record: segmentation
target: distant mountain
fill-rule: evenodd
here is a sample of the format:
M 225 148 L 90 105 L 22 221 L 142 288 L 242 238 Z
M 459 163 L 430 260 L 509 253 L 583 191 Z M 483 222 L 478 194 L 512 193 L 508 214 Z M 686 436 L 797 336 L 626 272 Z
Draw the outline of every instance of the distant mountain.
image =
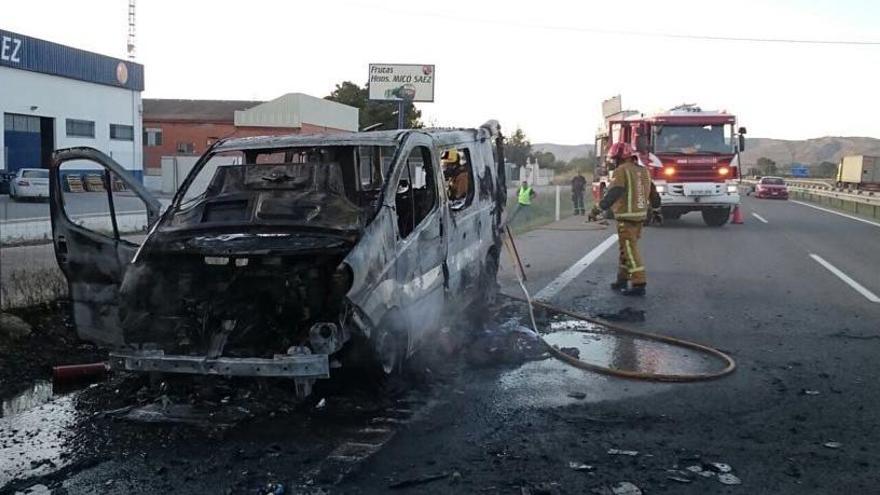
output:
M 775 161 L 778 165 L 787 166 L 793 162 L 813 166 L 817 165 L 824 161 L 837 163 L 842 156 L 862 154 L 873 155 L 880 155 L 880 139 L 865 137 L 836 137 L 828 136 L 824 137 L 802 140 L 783 140 L 764 138 L 749 138 L 746 142 L 746 149 L 742 157 L 743 167 L 753 166 L 761 156 Z
M 575 158 L 584 157 L 588 156 L 594 150 L 594 145 L 590 144 L 568 145 L 564 145 L 549 143 L 533 143 L 532 150 L 536 152 L 539 151 L 544 153 L 549 152 L 553 153 L 557 160 L 568 162 Z

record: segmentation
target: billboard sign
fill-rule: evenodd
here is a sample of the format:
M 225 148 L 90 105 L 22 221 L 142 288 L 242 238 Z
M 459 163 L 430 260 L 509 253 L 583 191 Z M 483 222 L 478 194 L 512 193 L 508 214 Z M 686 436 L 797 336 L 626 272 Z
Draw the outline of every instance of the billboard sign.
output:
M 407 100 L 415 102 L 434 102 L 435 65 L 403 64 L 369 64 L 369 100 L 375 100 L 392 101 Z

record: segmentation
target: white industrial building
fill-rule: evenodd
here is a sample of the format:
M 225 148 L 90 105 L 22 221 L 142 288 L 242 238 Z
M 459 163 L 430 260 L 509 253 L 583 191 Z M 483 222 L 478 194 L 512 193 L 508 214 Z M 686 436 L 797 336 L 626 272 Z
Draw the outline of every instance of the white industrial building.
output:
M 144 70 L 142 65 L 14 33 L 0 29 L 0 112 L 3 116 L 0 126 L 0 170 L 12 171 L 25 167 L 47 167 L 53 149 L 77 146 L 94 147 L 110 155 L 138 178 L 142 177 L 142 149 L 141 92 L 144 86 Z

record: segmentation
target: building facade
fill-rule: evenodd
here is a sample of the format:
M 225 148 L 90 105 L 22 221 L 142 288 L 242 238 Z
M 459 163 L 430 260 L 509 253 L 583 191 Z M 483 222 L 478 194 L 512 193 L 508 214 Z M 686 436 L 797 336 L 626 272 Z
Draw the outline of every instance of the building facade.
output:
M 299 93 L 289 93 L 270 101 L 152 99 L 143 99 L 144 151 L 144 165 L 149 175 L 160 175 L 162 156 L 200 155 L 213 143 L 221 138 L 233 137 L 334 132 L 352 132 L 358 130 L 358 109 L 349 106 Z
M 0 171 L 14 171 L 20 168 L 45 168 L 54 149 L 77 146 L 94 147 L 108 154 L 138 177 L 142 176 L 142 158 L 141 93 L 144 88 L 144 69 L 142 65 L 7 31 L 0 30 L 0 112 L 3 118 L 0 124 Z

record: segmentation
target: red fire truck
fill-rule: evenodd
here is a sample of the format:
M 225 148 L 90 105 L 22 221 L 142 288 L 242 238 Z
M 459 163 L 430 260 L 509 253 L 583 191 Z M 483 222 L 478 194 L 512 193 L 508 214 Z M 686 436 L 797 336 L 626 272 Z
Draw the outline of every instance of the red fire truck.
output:
M 700 211 L 704 222 L 710 226 L 721 226 L 728 222 L 732 208 L 740 203 L 738 184 L 740 173 L 737 156 L 744 148 L 746 128 L 736 128 L 736 119 L 734 115 L 721 111 L 704 111 L 694 105 L 682 105 L 665 112 L 649 116 L 633 111 L 620 111 L 605 118 L 605 127 L 596 135 L 596 150 L 599 160 L 592 186 L 593 197 L 598 201 L 609 186 L 613 173 L 607 170 L 605 155 L 611 144 L 621 141 L 630 143 L 638 153 L 640 164 L 648 168 L 662 200 L 662 214 L 665 219 L 676 219 L 689 212 Z

